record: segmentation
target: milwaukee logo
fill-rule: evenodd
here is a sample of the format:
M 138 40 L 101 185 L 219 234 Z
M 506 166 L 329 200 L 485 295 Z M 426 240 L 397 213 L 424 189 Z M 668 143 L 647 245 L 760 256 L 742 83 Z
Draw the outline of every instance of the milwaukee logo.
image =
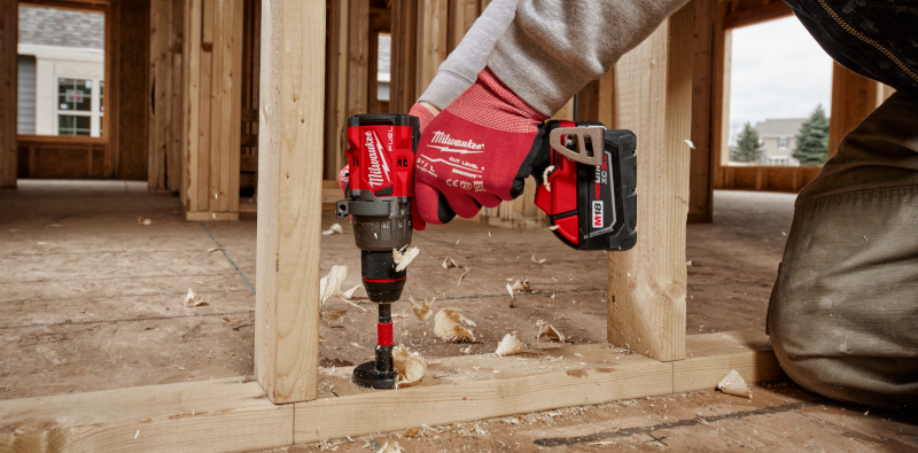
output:
M 383 148 L 377 135 L 372 131 L 365 131 L 365 143 L 370 161 L 370 165 L 368 175 L 368 182 L 371 187 L 376 187 L 381 186 L 391 181 L 389 174 L 390 170 L 384 155 Z
M 473 140 L 460 140 L 452 138 L 450 135 L 440 131 L 435 131 L 431 143 L 464 148 L 467 149 L 454 150 L 444 147 L 434 147 L 446 152 L 475 153 L 483 152 L 484 144 L 475 143 Z

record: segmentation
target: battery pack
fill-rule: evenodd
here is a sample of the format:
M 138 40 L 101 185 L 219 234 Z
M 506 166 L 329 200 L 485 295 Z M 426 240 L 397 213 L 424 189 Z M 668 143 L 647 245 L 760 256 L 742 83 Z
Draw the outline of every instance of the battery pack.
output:
M 546 181 L 537 188 L 535 204 L 548 214 L 548 223 L 554 234 L 564 243 L 577 250 L 599 250 L 618 251 L 631 249 L 636 243 L 637 196 L 636 191 L 636 136 L 630 130 L 610 130 L 601 124 L 589 122 L 552 121 L 546 124 L 547 133 L 556 128 L 602 128 L 602 143 L 587 142 L 580 144 L 573 143 L 562 135 L 561 142 L 569 144 L 569 148 L 579 146 L 595 156 L 600 149 L 602 153 L 601 165 L 590 165 L 572 161 L 549 147 L 551 170 L 546 172 Z

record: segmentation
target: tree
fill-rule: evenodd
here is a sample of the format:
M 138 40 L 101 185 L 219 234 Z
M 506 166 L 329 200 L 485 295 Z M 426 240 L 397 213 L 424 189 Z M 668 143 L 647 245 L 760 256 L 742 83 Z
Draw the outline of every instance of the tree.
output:
M 760 142 L 759 136 L 756 130 L 747 122 L 738 136 L 736 149 L 731 154 L 731 159 L 738 162 L 752 162 L 760 160 L 762 158 L 764 151 Z
M 828 157 L 829 120 L 826 115 L 820 103 L 816 108 L 808 120 L 803 123 L 796 138 L 796 146 L 793 152 L 792 156 L 800 161 L 800 165 L 821 165 L 825 163 Z

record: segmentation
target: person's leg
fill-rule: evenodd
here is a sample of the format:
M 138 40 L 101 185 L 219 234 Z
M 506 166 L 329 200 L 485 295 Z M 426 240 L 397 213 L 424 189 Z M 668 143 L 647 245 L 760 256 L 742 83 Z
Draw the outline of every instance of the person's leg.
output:
M 795 217 L 770 303 L 767 326 L 778 360 L 789 377 L 805 389 L 834 399 L 891 408 L 915 408 L 918 403 L 918 99 L 899 91 L 842 140 L 837 156 L 828 162 L 819 176 L 798 195 Z

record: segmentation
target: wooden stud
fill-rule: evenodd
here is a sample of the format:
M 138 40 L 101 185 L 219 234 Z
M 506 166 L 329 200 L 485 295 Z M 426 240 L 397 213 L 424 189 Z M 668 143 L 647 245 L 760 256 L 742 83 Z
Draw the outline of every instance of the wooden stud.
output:
M 793 11 L 789 5 L 781 0 L 752 0 L 747 2 L 736 2 L 737 9 L 726 15 L 724 19 L 724 28 L 729 29 L 752 25 L 791 16 L 793 15 Z
M 146 180 L 148 176 L 147 166 L 148 138 L 150 133 L 148 115 L 150 108 L 149 64 L 150 40 L 149 26 L 151 9 L 149 0 L 138 0 L 129 2 L 116 2 L 117 19 L 116 35 L 112 37 L 118 54 L 111 59 L 116 74 L 112 80 L 106 80 L 107 98 L 111 97 L 106 113 L 111 131 L 109 135 L 110 143 L 115 146 L 112 150 L 114 170 L 117 178 L 131 180 Z
M 478 0 L 449 0 L 448 31 L 448 52 L 452 52 L 456 48 L 479 15 L 479 4 Z
M 859 125 L 879 104 L 882 89 L 878 89 L 878 83 L 854 73 L 837 63 L 833 63 L 832 93 L 828 150 L 829 158 L 836 154 L 838 147 L 845 135 Z
M 346 116 L 349 117 L 354 115 L 367 113 L 367 90 L 369 43 L 369 0 L 349 0 L 348 22 L 347 87 L 347 105 Z M 336 155 L 336 164 L 341 156 Z
M 694 19 L 693 60 L 692 121 L 691 140 L 694 146 L 691 152 L 691 160 L 688 223 L 709 223 L 713 221 L 713 184 L 714 150 L 713 146 L 714 120 L 713 105 L 715 101 L 714 89 L 715 81 L 715 30 L 718 7 L 718 0 L 694 0 Z
M 16 1 L 5 1 L 0 3 L 0 188 L 15 188 L 17 173 L 17 81 L 18 65 L 17 61 L 18 29 L 18 6 Z
M 336 179 L 342 163 L 344 136 L 344 126 L 346 118 L 347 98 L 347 88 L 346 78 L 348 63 L 347 57 L 348 41 L 348 12 L 349 0 L 330 0 L 327 21 L 328 38 L 326 58 L 326 80 L 324 150 L 324 169 L 323 178 L 328 179 Z
M 170 24 L 172 0 L 151 0 L 150 43 L 150 89 L 153 99 L 149 109 L 150 135 L 148 157 L 148 187 L 150 191 L 163 191 L 168 190 L 166 182 L 167 160 L 170 155 L 169 149 L 171 141 L 171 87 L 172 81 L 170 40 L 171 36 Z
M 712 157 L 714 168 L 714 189 L 728 188 L 726 170 L 729 163 L 729 117 L 732 47 L 732 31 L 722 28 L 723 13 L 729 5 L 720 2 L 716 27 L 714 55 L 715 62 L 714 79 L 714 97 L 712 127 Z
M 441 63 L 445 60 L 447 55 L 448 29 L 448 0 L 418 0 L 417 56 L 418 60 L 417 66 L 416 93 L 417 97 L 423 93 L 434 78 Z M 412 105 L 416 99 L 411 101 Z
M 216 0 L 203 0 L 202 24 L 201 33 L 201 45 L 204 49 L 209 50 L 212 48 L 214 41 L 214 32 L 215 18 L 214 9 Z
M 168 190 L 172 192 L 179 192 L 182 188 L 182 148 L 184 140 L 184 122 L 183 93 L 184 89 L 183 76 L 183 65 L 184 59 L 183 48 L 184 34 L 185 0 L 172 0 L 170 27 L 171 31 L 170 48 L 170 74 L 165 75 L 171 78 L 170 82 L 169 105 L 171 109 L 168 127 L 170 131 L 170 140 L 166 162 L 166 185 Z
M 610 343 L 625 346 L 639 353 L 661 361 L 681 360 L 685 357 L 686 289 L 685 241 L 690 150 L 685 141 L 691 133 L 692 39 L 694 9 L 690 3 L 669 18 L 645 41 L 622 58 L 616 66 L 616 128 L 633 130 L 637 138 L 638 244 L 630 251 L 609 254 L 608 337 Z
M 259 163 L 256 285 L 255 372 L 269 399 L 276 404 L 310 400 L 317 398 L 319 322 L 319 262 L 321 221 L 322 167 L 316 164 L 322 158 L 322 108 L 324 101 L 324 42 L 325 7 L 323 3 L 294 0 L 273 0 L 263 3 L 260 103 Z
M 185 114 L 184 135 L 185 139 L 182 146 L 183 166 L 182 198 L 185 211 L 198 211 L 205 208 L 198 205 L 198 201 L 200 186 L 198 178 L 199 172 L 199 164 L 198 155 L 201 135 L 199 129 L 200 113 L 202 105 L 200 101 L 201 44 L 202 8 L 202 0 L 186 0 L 186 6 L 185 36 L 184 51 L 186 63 L 183 68 L 183 82 L 185 86 L 183 93 L 183 102 Z
M 418 43 L 418 2 L 409 0 L 394 0 L 392 4 L 392 49 L 390 95 L 390 111 L 397 113 L 408 112 L 420 93 L 417 92 Z

